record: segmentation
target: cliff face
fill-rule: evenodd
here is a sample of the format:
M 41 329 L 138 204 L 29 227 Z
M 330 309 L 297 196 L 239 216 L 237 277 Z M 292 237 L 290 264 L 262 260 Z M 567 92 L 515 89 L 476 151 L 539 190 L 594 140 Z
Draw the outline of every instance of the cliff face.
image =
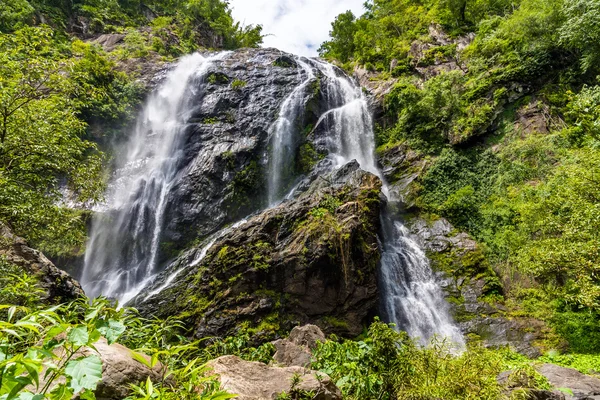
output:
M 147 241 L 160 228 L 156 276 L 132 302 L 144 314 L 162 317 L 177 316 L 193 326 L 196 336 L 228 336 L 243 328 L 270 337 L 305 322 L 317 323 L 327 331 L 356 336 L 377 312 L 377 267 L 380 255 L 378 239 L 380 207 L 383 201 L 380 179 L 363 169 L 375 169 L 369 164 L 361 165 L 343 152 L 348 146 L 358 147 L 340 134 L 338 111 L 346 105 L 346 95 L 355 98 L 354 107 L 361 99 L 360 90 L 340 70 L 316 60 L 295 57 L 273 49 L 245 49 L 213 56 L 186 83 L 186 108 L 177 112 L 181 117 L 178 149 L 171 154 L 173 178 L 165 187 L 164 212 L 156 218 L 157 203 L 141 197 L 160 181 L 154 176 L 139 175 L 143 184 L 139 192 L 133 191 L 127 207 L 143 217 L 128 223 L 121 206 L 109 208 L 96 222 L 117 221 L 125 228 L 116 234 L 123 240 L 107 239 L 108 249 L 96 245 L 96 253 L 107 251 L 117 254 L 133 254 L 132 247 L 120 243 L 132 243 L 139 231 Z M 364 109 L 349 108 L 350 116 L 364 125 Z M 359 134 L 362 128 L 351 125 L 342 129 L 353 129 L 345 135 Z M 103 280 L 114 272 L 102 268 Z M 161 220 L 161 226 L 144 223 Z
M 177 271 L 177 278 L 164 290 L 148 297 L 140 296 L 135 304 L 144 313 L 164 317 L 176 315 L 192 324 L 197 337 L 230 335 L 243 328 L 248 328 L 259 336 L 270 335 L 275 331 L 288 330 L 297 323 L 314 322 L 329 331 L 345 335 L 358 335 L 377 309 L 377 267 L 380 249 L 377 240 L 381 199 L 381 182 L 377 177 L 359 169 L 358 163 L 354 162 L 315 180 L 305 191 L 294 198 L 252 217 L 222 234 L 207 249 L 200 246 L 187 252 L 173 263 L 148 292 L 152 292 Z
M 454 318 L 464 335 L 470 340 L 492 347 L 508 346 L 527 356 L 536 357 L 542 354 L 548 344 L 563 346 L 556 341 L 556 336 L 548 324 L 521 310 L 514 300 L 508 300 L 506 278 L 488 258 L 489 252 L 484 243 L 479 242 L 464 229 L 457 228 L 448 220 L 452 218 L 442 211 L 432 212 L 432 206 L 423 202 L 428 189 L 423 186 L 426 179 L 433 179 L 431 169 L 437 166 L 436 172 L 447 173 L 459 182 L 461 170 L 457 165 L 435 165 L 442 156 L 438 153 L 429 153 L 407 140 L 381 146 L 377 152 L 378 162 L 394 196 L 400 200 L 399 207 L 412 236 L 425 251 L 440 282 Z M 468 72 L 458 56 L 451 57 L 442 55 L 426 62 L 426 56 L 431 50 L 451 46 L 461 50 L 475 39 L 473 34 L 453 39 L 449 38 L 439 27 L 430 26 L 428 40 L 412 42 L 411 53 L 415 79 L 421 88 L 441 74 L 454 73 L 463 75 Z M 516 111 L 514 120 L 493 121 L 483 130 L 491 137 L 513 129 L 522 132 L 523 137 L 537 133 L 548 134 L 548 129 L 536 107 L 530 104 Z M 379 80 L 376 74 L 357 69 L 354 74 L 368 89 L 375 109 L 384 110 L 387 95 L 398 81 L 394 79 Z M 476 153 L 495 153 L 500 145 L 488 138 L 461 145 L 460 151 Z M 509 95 L 504 110 L 515 110 L 529 92 L 521 88 L 524 84 L 514 83 L 515 90 Z M 375 120 L 380 126 L 389 127 L 397 122 L 382 110 Z M 450 140 L 449 148 L 457 144 Z M 501 111 L 494 116 L 500 119 Z M 469 200 L 461 198 L 461 203 Z

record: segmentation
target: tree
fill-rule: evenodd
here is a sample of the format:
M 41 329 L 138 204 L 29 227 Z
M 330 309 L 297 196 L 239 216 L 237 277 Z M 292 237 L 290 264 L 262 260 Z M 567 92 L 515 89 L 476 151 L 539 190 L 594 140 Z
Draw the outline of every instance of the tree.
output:
M 566 0 L 562 9 L 566 19 L 559 31 L 560 39 L 563 44 L 580 53 L 582 69 L 587 73 L 593 67 L 597 67 L 600 60 L 600 0 Z
M 332 40 L 323 43 L 319 49 L 319 54 L 323 57 L 334 58 L 344 63 L 348 61 L 353 55 L 355 47 L 354 44 L 354 36 L 357 30 L 357 27 L 355 21 L 356 19 L 354 15 L 350 10 L 337 16 L 335 20 L 332 24 L 332 29 L 330 33 Z
M 81 245 L 84 239 L 81 229 L 82 221 L 75 212 L 59 207 L 61 186 L 69 189 L 82 201 L 98 199 L 102 190 L 101 167 L 101 155 L 94 144 L 82 139 L 86 125 L 78 117 L 72 94 L 74 88 L 68 73 L 75 63 L 60 53 L 49 28 L 26 27 L 10 35 L 0 36 L 0 217 L 10 223 L 18 234 L 25 234 L 28 238 L 57 246 L 64 244 L 71 246 Z

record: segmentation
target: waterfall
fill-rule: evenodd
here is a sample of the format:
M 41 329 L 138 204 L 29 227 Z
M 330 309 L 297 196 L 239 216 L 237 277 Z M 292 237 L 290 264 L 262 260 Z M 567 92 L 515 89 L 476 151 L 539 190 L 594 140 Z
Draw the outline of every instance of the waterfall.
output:
M 382 216 L 383 250 L 380 265 L 380 284 L 381 310 L 384 318 L 420 341 L 424 345 L 428 344 L 435 335 L 449 340 L 456 349 L 464 348 L 464 339 L 459 329 L 453 322 L 441 288 L 436 280 L 426 256 L 415 241 L 411 238 L 408 230 L 399 219 L 385 211 Z M 381 178 L 383 183 L 382 190 L 391 203 L 395 202 L 374 159 L 375 147 L 373 125 L 367 102 L 359 86 L 331 64 L 316 61 L 316 66 L 325 76 L 325 93 L 330 110 L 321 116 L 317 124 L 325 124 L 327 133 L 330 154 L 336 165 L 342 165 L 354 159 L 358 161 L 362 169 L 373 173 Z
M 174 69 L 169 72 L 162 87 L 150 97 L 125 148 L 117 160 L 117 169 L 110 182 L 105 204 L 93 220 L 80 282 L 90 298 L 103 295 L 117 299 L 124 303 L 134 297 L 154 276 L 163 225 L 163 216 L 166 205 L 166 198 L 176 178 L 178 163 L 182 150 L 182 134 L 191 110 L 190 99 L 196 86 L 188 84 L 195 79 L 200 79 L 214 60 L 222 58 L 227 52 L 211 57 L 205 57 L 199 54 L 193 54 L 182 58 Z
M 286 188 L 286 171 L 288 171 L 289 161 L 294 156 L 294 143 L 295 133 L 300 130 L 297 121 L 303 110 L 306 92 L 307 87 L 313 82 L 314 74 L 311 67 L 306 63 L 299 59 L 296 61 L 300 67 L 299 74 L 306 76 L 303 80 L 284 101 L 280 110 L 278 118 L 272 125 L 270 130 L 271 144 L 270 161 L 268 181 L 268 197 L 269 205 L 272 206 L 281 200 L 283 192 Z
M 160 89 L 150 97 L 127 144 L 117 159 L 116 166 L 102 210 L 93 219 L 81 282 L 89 297 L 103 295 L 118 299 L 122 304 L 132 299 L 152 282 L 155 286 L 147 290 L 142 299 L 148 300 L 170 285 L 186 268 L 198 265 L 218 238 L 239 224 L 224 229 L 205 239 L 203 248 L 188 250 L 181 262 L 158 278 L 158 264 L 167 198 L 178 181 L 184 144 L 185 131 L 196 104 L 190 104 L 204 86 L 199 84 L 213 63 L 229 53 L 221 53 L 211 57 L 195 54 L 182 58 L 176 67 L 169 73 Z M 299 81 L 282 102 L 276 119 L 268 128 L 269 139 L 267 192 L 270 207 L 282 200 L 293 182 L 295 154 L 302 139 L 301 133 L 306 101 L 318 93 L 327 110 L 316 119 L 314 132 L 318 132 L 328 152 L 326 165 L 336 167 L 356 159 L 362 168 L 382 178 L 384 195 L 394 202 L 375 160 L 373 121 L 366 99 L 358 85 L 337 67 L 319 60 L 295 58 L 297 71 L 290 71 L 289 76 L 299 77 Z M 450 317 L 447 304 L 426 257 L 400 220 L 387 211 L 381 215 L 383 251 L 380 267 L 381 308 L 383 317 L 425 344 L 435 335 L 446 337 L 460 347 L 464 344 L 462 336 Z

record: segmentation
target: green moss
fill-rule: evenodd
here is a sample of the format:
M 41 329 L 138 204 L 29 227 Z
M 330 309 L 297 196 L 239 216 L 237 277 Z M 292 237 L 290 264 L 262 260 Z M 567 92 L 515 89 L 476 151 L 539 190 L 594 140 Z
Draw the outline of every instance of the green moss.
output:
M 209 118 L 205 118 L 202 122 L 204 124 L 210 124 L 208 125 L 216 124 L 220 122 L 218 118 L 214 117 L 207 117 Z
M 257 161 L 252 160 L 241 170 L 236 173 L 230 185 L 231 195 L 226 200 L 226 206 L 231 217 L 234 218 L 247 214 L 261 207 L 261 202 L 264 198 L 259 191 L 262 187 L 264 179 L 262 168 Z
M 324 155 L 320 154 L 316 151 L 314 146 L 312 142 L 308 141 L 300 146 L 298 153 L 297 160 L 298 168 L 299 172 L 305 174 L 310 172 L 318 162 L 324 158 Z
M 231 87 L 235 90 L 240 90 L 246 86 L 247 86 L 247 82 L 242 80 L 236 79 L 231 83 Z
M 292 60 L 287 57 L 279 57 L 273 62 L 273 66 L 283 68 L 291 68 L 295 66 L 294 62 Z
M 332 316 L 327 316 L 322 318 L 324 322 L 334 328 L 345 330 L 349 329 L 349 327 L 348 322 L 337 318 Z

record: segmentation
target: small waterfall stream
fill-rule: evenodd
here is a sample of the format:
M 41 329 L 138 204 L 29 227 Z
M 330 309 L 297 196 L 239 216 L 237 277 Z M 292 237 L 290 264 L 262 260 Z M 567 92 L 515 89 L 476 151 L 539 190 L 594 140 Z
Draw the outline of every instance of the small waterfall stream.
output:
M 435 335 L 450 341 L 454 347 L 459 349 L 464 347 L 464 337 L 452 320 L 442 291 L 434 276 L 427 258 L 416 242 L 411 238 L 408 230 L 398 218 L 385 211 L 382 216 L 383 250 L 380 266 L 381 311 L 385 320 L 408 332 L 411 337 L 418 338 L 421 344 L 427 345 Z M 375 146 L 373 124 L 367 101 L 362 92 L 360 87 L 330 64 L 320 62 L 316 65 L 326 77 L 326 95 L 331 109 L 322 116 L 318 123 L 327 124 L 330 152 L 338 166 L 354 159 L 358 161 L 362 169 L 373 173 L 383 180 L 383 192 L 391 203 L 396 201 L 390 194 L 386 183 L 374 160 Z
M 268 182 L 268 197 L 269 205 L 272 206 L 281 200 L 285 187 L 284 183 L 285 173 L 288 169 L 289 161 L 293 156 L 293 140 L 298 129 L 297 124 L 297 118 L 301 114 L 304 103 L 307 88 L 313 80 L 314 76 L 312 68 L 302 60 L 296 60 L 300 67 L 299 73 L 305 76 L 303 80 L 283 102 L 278 118 L 271 127 L 270 138 L 271 136 L 271 149 Z
M 90 297 L 102 295 L 119 299 L 122 304 L 132 299 L 162 271 L 156 271 L 166 197 L 177 179 L 178 163 L 182 149 L 181 137 L 192 108 L 191 95 L 199 86 L 190 83 L 204 77 L 210 64 L 228 53 L 221 53 L 210 58 L 195 54 L 182 58 L 175 69 L 169 73 L 162 87 L 149 99 L 115 173 L 107 195 L 108 200 L 103 211 L 93 222 L 81 282 Z M 373 122 L 366 98 L 357 84 L 338 68 L 322 61 L 296 58 L 300 82 L 282 103 L 278 117 L 271 126 L 267 186 L 270 207 L 282 200 L 291 183 L 287 174 L 291 169 L 299 133 L 298 121 L 312 85 L 317 78 L 328 109 L 319 117 L 315 127 L 324 132 L 330 165 L 339 166 L 356 159 L 362 168 L 378 176 L 384 181 L 383 192 L 389 197 L 389 191 L 375 160 Z M 383 317 L 425 344 L 435 335 L 446 337 L 461 348 L 464 344 L 463 337 L 449 315 L 448 307 L 426 257 L 399 219 L 386 212 L 381 216 L 383 251 L 380 269 L 381 309 Z M 220 234 L 218 233 L 205 241 L 203 248 L 196 251 L 191 265 L 199 263 Z M 167 287 L 186 266 L 182 266 L 167 277 L 160 286 L 144 296 L 146 300 Z

